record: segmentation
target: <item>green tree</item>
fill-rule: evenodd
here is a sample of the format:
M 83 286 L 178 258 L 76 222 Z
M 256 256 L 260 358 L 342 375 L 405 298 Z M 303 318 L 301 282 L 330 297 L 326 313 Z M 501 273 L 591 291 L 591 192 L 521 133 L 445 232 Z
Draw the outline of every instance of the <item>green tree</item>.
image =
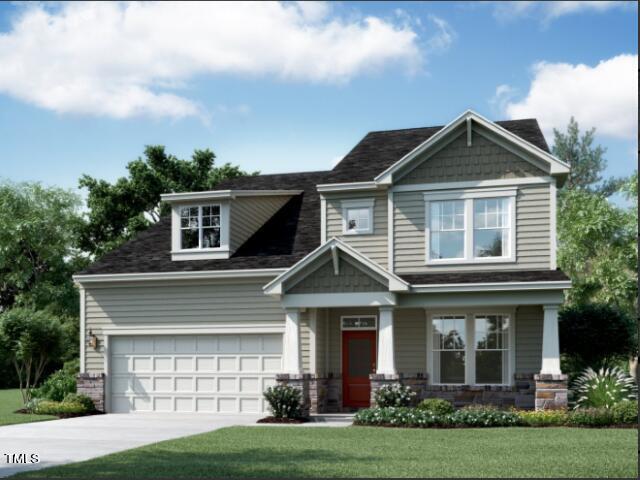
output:
M 5 182 L 0 184 L 0 311 L 4 311 L 15 305 L 31 305 L 38 309 L 47 309 L 55 314 L 78 316 L 78 293 L 70 276 L 85 264 L 86 260 L 75 247 L 78 231 L 82 221 L 80 210 L 81 201 L 77 195 L 58 188 L 48 188 L 36 183 L 26 183 L 16 184 Z
M 88 220 L 81 230 L 80 246 L 86 251 L 98 256 L 116 247 L 153 223 L 158 221 L 161 215 L 168 213 L 168 206 L 160 203 L 160 194 L 172 192 L 212 190 L 222 180 L 248 174 L 237 166 L 233 166 L 228 163 L 218 167 L 214 166 L 215 156 L 211 150 L 195 150 L 190 160 L 182 160 L 166 153 L 164 146 L 146 146 L 143 158 L 139 158 L 127 164 L 128 176 L 111 183 L 85 175 L 80 180 L 79 185 L 88 189 Z
M 596 129 L 592 128 L 581 135 L 577 121 L 572 116 L 565 134 L 554 128 L 554 142 L 553 151 L 554 155 L 568 163 L 571 167 L 570 174 L 564 186 L 565 190 L 580 189 L 599 193 L 609 196 L 621 187 L 622 179 L 609 178 L 603 181 L 602 174 L 608 164 L 604 156 L 607 150 L 599 145 L 593 146 Z
M 0 349 L 7 351 L 18 377 L 20 390 L 25 404 L 30 398 L 32 389 L 38 384 L 47 365 L 53 360 L 59 357 L 63 342 L 63 332 L 61 324 L 57 317 L 43 310 L 36 310 L 32 308 L 16 307 L 5 312 L 0 315 Z
M 637 208 L 626 209 L 609 202 L 603 194 L 577 189 L 564 192 L 559 201 L 558 230 L 558 266 L 572 278 L 573 287 L 568 294 L 568 302 L 574 305 L 592 302 L 599 302 L 611 304 L 630 314 L 635 311 L 637 292 Z

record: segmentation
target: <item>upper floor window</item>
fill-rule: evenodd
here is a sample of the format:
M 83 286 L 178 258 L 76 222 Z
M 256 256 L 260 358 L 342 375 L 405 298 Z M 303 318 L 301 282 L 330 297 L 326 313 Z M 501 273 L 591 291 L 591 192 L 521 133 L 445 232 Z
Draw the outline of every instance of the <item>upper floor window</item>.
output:
M 373 233 L 373 212 L 374 200 L 370 199 L 362 200 L 346 200 L 341 202 L 343 211 L 343 234 L 369 234 Z
M 426 224 L 427 264 L 435 264 L 515 261 L 515 200 L 516 190 L 512 188 L 507 189 L 440 193 L 428 193 L 424 195 L 427 215 Z
M 180 212 L 180 245 L 181 249 L 197 249 L 220 248 L 220 232 L 221 228 L 220 215 L 220 205 L 207 205 L 205 206 L 195 206 L 181 207 Z

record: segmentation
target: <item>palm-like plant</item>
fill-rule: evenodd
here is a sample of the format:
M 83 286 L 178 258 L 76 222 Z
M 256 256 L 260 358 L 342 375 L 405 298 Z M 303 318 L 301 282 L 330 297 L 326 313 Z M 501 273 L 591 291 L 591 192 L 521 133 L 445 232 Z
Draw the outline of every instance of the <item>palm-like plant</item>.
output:
M 610 408 L 614 405 L 624 400 L 631 400 L 636 398 L 637 387 L 633 378 L 617 367 L 611 368 L 602 368 L 597 372 L 588 367 L 575 381 L 574 387 L 578 397 L 575 408 L 598 407 Z

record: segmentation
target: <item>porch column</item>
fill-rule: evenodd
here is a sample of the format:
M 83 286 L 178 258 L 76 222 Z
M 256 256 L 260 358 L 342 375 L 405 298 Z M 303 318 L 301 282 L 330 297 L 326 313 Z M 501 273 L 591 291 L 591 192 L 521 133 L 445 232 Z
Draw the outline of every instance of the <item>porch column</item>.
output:
M 394 347 L 394 339 L 393 326 L 394 320 L 393 311 L 393 307 L 379 307 L 379 314 L 378 349 L 378 357 L 376 373 L 386 375 L 396 375 Z
M 558 320 L 558 315 L 559 305 L 544 305 L 543 341 L 542 348 L 542 359 L 541 374 L 561 374 L 560 363 L 559 341 Z
M 283 341 L 283 368 L 285 373 L 299 375 L 302 373 L 300 347 L 300 332 L 299 309 L 285 309 L 285 331 Z

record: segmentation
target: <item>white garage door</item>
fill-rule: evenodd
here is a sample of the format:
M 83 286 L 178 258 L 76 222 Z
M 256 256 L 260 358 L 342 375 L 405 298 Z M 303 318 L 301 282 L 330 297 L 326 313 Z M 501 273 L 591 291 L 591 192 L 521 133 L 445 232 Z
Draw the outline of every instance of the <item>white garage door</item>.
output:
M 111 412 L 133 412 L 154 411 L 158 412 L 261 413 L 267 410 L 261 393 L 268 387 L 275 384 L 275 374 L 282 371 L 282 335 L 250 335 L 238 335 L 114 336 L 109 339 L 111 383 Z

